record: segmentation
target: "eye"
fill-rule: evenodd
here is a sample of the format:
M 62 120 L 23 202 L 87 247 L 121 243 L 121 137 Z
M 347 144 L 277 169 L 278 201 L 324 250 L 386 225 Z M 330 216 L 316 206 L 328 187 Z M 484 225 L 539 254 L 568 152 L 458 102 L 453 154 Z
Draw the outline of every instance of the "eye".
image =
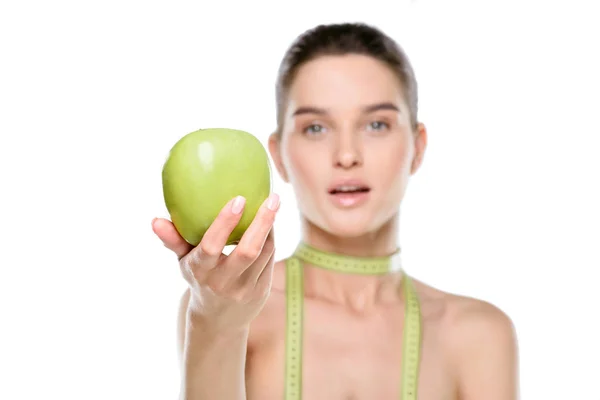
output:
M 382 121 L 374 121 L 368 124 L 368 130 L 382 131 L 383 130 L 389 129 L 389 125 L 386 123 Z
M 303 130 L 303 133 L 313 135 L 323 133 L 327 130 L 321 125 L 317 124 L 311 124 Z

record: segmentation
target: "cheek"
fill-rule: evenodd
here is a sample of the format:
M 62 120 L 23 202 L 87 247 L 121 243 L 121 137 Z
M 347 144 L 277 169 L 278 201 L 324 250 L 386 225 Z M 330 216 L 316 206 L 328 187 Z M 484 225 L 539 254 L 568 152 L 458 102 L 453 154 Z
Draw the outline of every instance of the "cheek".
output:
M 326 158 L 326 154 L 322 154 L 314 145 L 309 148 L 303 143 L 295 143 L 291 139 L 288 144 L 287 152 L 287 163 L 286 167 L 292 184 L 301 189 L 300 194 L 305 192 L 305 190 L 311 191 L 319 186 L 321 182 L 319 178 L 323 176 L 324 169 L 322 164 Z
M 410 166 L 412 162 L 412 150 L 406 141 L 390 143 L 381 146 L 371 154 L 371 163 L 369 163 L 372 167 L 371 172 L 377 176 L 378 183 L 383 187 L 397 188 L 404 186 L 403 181 L 405 181 L 410 172 Z

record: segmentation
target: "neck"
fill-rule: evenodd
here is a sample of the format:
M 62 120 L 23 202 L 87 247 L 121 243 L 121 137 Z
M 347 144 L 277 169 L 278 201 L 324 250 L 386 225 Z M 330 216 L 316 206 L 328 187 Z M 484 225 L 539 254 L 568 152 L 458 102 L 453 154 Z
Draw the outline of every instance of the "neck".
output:
M 345 274 L 308 266 L 305 270 L 305 285 L 306 295 L 333 303 L 349 307 L 358 312 L 364 312 L 382 303 L 393 303 L 398 301 L 398 286 L 401 275 L 398 271 L 382 275 L 367 275 Z M 399 215 L 397 213 L 393 218 L 376 231 L 367 233 L 359 237 L 345 237 L 335 236 L 319 228 L 305 219 L 302 220 L 303 230 L 302 240 L 309 245 L 323 251 L 351 256 L 364 257 L 378 257 L 391 255 L 398 249 L 398 242 Z
M 373 257 L 386 256 L 393 253 L 397 249 L 398 243 L 399 213 L 375 231 L 368 232 L 363 235 L 355 237 L 345 237 L 337 236 L 323 230 L 304 218 L 302 220 L 302 240 L 306 243 L 320 250 L 342 254 L 350 256 L 369 257 Z

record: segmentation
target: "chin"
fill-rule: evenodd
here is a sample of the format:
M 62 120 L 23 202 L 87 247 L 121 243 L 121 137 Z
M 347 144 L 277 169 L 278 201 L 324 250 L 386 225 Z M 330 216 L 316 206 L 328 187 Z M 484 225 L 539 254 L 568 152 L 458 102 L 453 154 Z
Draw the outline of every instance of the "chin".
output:
M 368 234 L 371 231 L 365 227 L 347 226 L 342 226 L 343 224 L 338 225 L 332 225 L 328 226 L 323 229 L 333 236 L 340 238 L 349 239 L 361 238 Z
M 334 236 L 342 238 L 359 238 L 377 231 L 387 222 L 388 218 L 383 218 L 379 215 L 374 215 L 366 210 L 362 210 L 357 209 L 352 212 L 330 212 L 322 216 L 321 223 L 317 225 L 325 231 Z

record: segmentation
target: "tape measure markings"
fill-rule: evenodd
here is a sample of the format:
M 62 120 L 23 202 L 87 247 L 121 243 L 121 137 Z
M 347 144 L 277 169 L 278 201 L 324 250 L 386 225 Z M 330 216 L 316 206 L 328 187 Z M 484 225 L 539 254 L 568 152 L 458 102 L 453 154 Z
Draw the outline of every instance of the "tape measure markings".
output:
M 302 369 L 303 313 L 303 271 L 302 266 L 299 260 L 295 258 L 291 258 L 286 261 L 286 354 L 286 365 L 285 394 L 285 399 L 302 399 Z
M 418 388 L 418 374 L 420 365 L 421 333 L 421 316 L 419 303 L 417 295 L 411 279 L 407 274 L 402 275 L 405 303 L 405 321 L 403 339 L 402 379 L 402 400 L 416 400 Z

